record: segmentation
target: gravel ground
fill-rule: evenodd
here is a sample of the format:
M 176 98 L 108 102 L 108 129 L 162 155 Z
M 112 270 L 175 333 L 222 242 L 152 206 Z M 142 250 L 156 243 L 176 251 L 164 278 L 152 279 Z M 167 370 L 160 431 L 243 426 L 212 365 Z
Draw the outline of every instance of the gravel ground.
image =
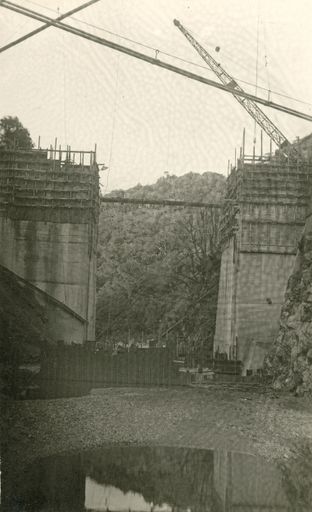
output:
M 17 401 L 9 405 L 9 449 L 16 463 L 21 464 L 28 463 L 38 457 L 66 452 L 79 451 L 112 443 L 151 445 L 180 446 L 199 448 L 219 448 L 261 455 L 270 460 L 276 460 L 290 457 L 298 444 L 307 441 L 312 443 L 312 402 L 307 399 L 278 394 L 262 389 L 242 389 L 219 385 L 204 388 L 109 388 L 93 391 L 90 395 L 79 398 Z

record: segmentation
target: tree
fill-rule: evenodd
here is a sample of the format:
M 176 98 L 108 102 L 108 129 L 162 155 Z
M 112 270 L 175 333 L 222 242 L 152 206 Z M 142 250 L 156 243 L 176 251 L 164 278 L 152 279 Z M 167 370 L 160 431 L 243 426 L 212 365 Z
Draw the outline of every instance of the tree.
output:
M 117 341 L 123 343 L 134 340 L 138 342 L 152 338 L 162 344 L 174 345 L 177 340 L 195 360 L 211 353 L 215 322 L 220 264 L 218 241 L 219 211 L 173 208 L 166 206 L 153 207 L 126 205 L 102 205 L 99 226 L 98 262 L 97 283 L 98 287 L 97 308 L 97 339 L 110 346 Z M 208 201 L 222 198 L 225 178 L 214 173 L 189 173 L 180 177 L 170 176 L 158 180 L 156 184 L 138 187 L 125 191 L 126 197 L 167 198 Z
M 0 147 L 8 149 L 31 149 L 35 146 L 30 136 L 28 129 L 23 126 L 18 117 L 7 116 L 0 119 Z

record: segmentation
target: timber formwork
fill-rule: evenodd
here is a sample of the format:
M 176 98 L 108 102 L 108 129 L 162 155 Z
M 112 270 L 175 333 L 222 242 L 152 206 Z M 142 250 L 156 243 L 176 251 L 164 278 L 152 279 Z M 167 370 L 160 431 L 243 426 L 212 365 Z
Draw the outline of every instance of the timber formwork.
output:
M 0 211 L 17 215 L 21 214 L 23 218 L 31 216 L 39 219 L 60 222 L 64 221 L 77 222 L 88 222 L 98 214 L 99 206 L 99 190 L 98 171 L 95 152 L 86 152 L 63 150 L 8 150 L 0 149 Z
M 233 169 L 227 181 L 227 189 L 221 222 L 221 241 L 223 249 L 228 243 L 229 239 L 237 233 L 236 238 L 241 250 L 249 251 L 258 250 L 296 253 L 300 230 L 304 225 L 309 195 L 310 173 L 311 166 L 306 165 L 284 165 L 274 160 L 263 163 L 246 163 L 239 161 L 237 167 Z M 299 228 L 294 230 L 294 226 Z

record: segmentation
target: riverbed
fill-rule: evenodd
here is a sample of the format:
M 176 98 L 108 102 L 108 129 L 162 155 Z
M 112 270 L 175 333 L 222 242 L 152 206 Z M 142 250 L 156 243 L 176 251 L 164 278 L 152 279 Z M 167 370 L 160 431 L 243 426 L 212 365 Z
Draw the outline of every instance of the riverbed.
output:
M 128 445 L 180 446 L 189 448 L 220 449 L 245 452 L 273 460 L 287 459 L 293 455 L 298 445 L 312 442 L 312 404 L 309 398 L 297 397 L 287 394 L 280 394 L 264 388 L 245 389 L 217 384 L 206 388 L 108 388 L 92 391 L 90 395 L 76 398 L 15 401 L 8 405 L 8 447 L 12 458 L 19 464 L 29 463 L 35 458 L 61 453 L 93 448 L 107 444 Z

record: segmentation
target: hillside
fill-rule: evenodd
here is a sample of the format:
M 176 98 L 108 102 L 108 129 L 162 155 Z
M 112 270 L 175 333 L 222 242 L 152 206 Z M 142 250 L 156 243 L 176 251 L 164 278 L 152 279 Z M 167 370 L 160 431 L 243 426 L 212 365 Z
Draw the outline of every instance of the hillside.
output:
M 143 186 L 139 184 L 127 190 L 114 190 L 106 196 L 118 196 L 130 198 L 163 199 L 171 199 L 193 201 L 200 201 L 204 202 L 218 200 L 223 196 L 225 183 L 225 177 L 219 173 L 211 172 L 205 172 L 201 174 L 190 172 L 178 177 L 167 173 L 162 177 L 158 179 L 156 183 Z
M 98 257 L 97 333 L 97 339 L 111 347 L 119 342 L 125 343 L 144 342 L 148 339 L 153 339 L 155 343 L 176 343 L 177 338 L 182 343 L 194 348 L 193 352 L 199 353 L 204 348 L 205 354 L 211 345 L 214 327 L 219 270 L 219 254 L 217 244 L 217 232 L 218 212 L 205 209 L 103 204 L 100 215 Z M 202 174 L 189 173 L 179 177 L 168 175 L 159 179 L 155 184 L 146 186 L 138 185 L 126 191 L 113 191 L 110 196 L 198 201 L 217 201 L 221 199 L 225 188 L 225 177 L 216 173 L 206 172 Z

